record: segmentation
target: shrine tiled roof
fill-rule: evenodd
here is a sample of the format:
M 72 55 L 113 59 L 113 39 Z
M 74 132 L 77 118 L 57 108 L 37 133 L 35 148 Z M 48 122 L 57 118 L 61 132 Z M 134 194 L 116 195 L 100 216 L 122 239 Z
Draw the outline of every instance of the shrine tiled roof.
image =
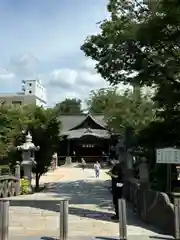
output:
M 64 132 L 60 135 L 67 136 L 68 139 L 74 139 L 81 138 L 87 136 L 94 136 L 94 137 L 107 139 L 110 138 L 110 135 L 107 130 L 97 129 L 87 129 L 84 128 L 80 129 L 72 130 L 65 132 Z
M 96 115 L 94 116 L 85 114 L 82 114 L 78 115 L 62 115 L 58 118 L 61 122 L 62 126 L 60 135 L 63 136 L 67 136 L 68 139 L 73 139 L 80 138 L 86 136 L 93 136 L 99 138 L 109 138 L 109 133 L 106 129 L 106 123 L 103 115 Z M 91 126 L 87 127 L 88 128 L 80 127 L 83 122 L 86 121 L 87 118 L 89 118 L 94 122 L 95 122 L 97 127 L 92 129 Z
M 89 115 L 85 114 L 81 114 L 73 115 L 67 114 L 63 114 L 59 116 L 59 120 L 61 121 L 62 127 L 61 132 L 69 131 L 69 130 L 74 128 L 78 125 L 82 123 L 87 117 Z M 106 123 L 104 119 L 104 116 L 102 115 L 93 115 L 92 118 L 100 125 L 106 127 Z

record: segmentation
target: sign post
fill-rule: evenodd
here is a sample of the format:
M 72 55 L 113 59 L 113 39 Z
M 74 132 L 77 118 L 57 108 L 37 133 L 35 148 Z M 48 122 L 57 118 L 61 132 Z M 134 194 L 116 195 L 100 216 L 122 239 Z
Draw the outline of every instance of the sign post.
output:
M 178 149 L 169 147 L 167 148 L 156 149 L 156 161 L 157 163 L 168 164 L 180 164 L 180 149 Z
M 173 147 L 170 147 L 166 148 L 156 149 L 156 163 L 165 164 L 167 164 L 167 192 L 171 192 L 171 164 L 176 164 L 176 165 L 180 164 L 180 149 L 172 148 Z

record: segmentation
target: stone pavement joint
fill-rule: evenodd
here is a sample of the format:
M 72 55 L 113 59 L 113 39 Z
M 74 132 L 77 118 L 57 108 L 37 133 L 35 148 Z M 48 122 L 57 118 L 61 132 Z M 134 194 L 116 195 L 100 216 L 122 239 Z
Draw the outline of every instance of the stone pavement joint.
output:
M 100 179 L 96 179 L 92 169 L 87 169 L 83 170 L 79 168 L 73 168 L 61 167 L 51 174 L 51 180 L 49 176 L 51 184 L 42 192 L 31 195 L 12 198 L 10 210 L 10 235 L 15 236 L 19 236 L 18 240 L 24 239 L 31 240 L 40 239 L 40 236 L 52 237 L 57 238 L 59 235 L 59 219 L 60 199 L 67 197 L 70 199 L 69 208 L 69 239 L 79 239 L 80 235 L 84 239 L 93 239 L 89 236 L 105 236 L 107 240 L 119 235 L 119 227 L 117 222 L 112 222 L 111 217 L 113 213 L 111 194 L 108 190 L 108 185 L 109 177 L 102 169 Z M 142 239 L 157 237 L 163 237 L 151 226 L 144 224 L 133 215 L 131 209 L 127 208 L 127 216 L 128 224 L 127 228 L 129 239 L 136 240 L 141 240 L 141 236 L 145 237 Z
M 77 236 L 75 237 L 70 237 L 66 240 L 119 240 L 119 237 L 100 237 L 84 236 Z M 141 236 L 131 235 L 132 236 L 128 236 L 127 240 L 158 240 L 156 239 L 165 240 L 170 240 L 174 238 L 163 236 L 160 238 L 155 237 L 157 236 L 151 237 L 151 236 L 149 237 L 145 235 L 143 236 L 142 234 Z M 18 236 L 19 237 L 10 237 L 9 240 L 59 240 L 59 238 L 49 237 L 35 236 L 37 237 L 22 237 L 22 238 Z

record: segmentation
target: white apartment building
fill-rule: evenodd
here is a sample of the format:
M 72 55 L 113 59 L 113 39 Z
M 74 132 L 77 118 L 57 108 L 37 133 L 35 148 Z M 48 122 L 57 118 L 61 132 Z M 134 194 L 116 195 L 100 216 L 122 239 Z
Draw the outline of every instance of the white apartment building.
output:
M 22 92 L 17 93 L 5 94 L 0 94 L 0 103 L 9 104 L 19 105 L 30 104 L 34 104 L 38 106 L 41 106 L 46 107 L 47 102 L 46 95 L 46 90 L 45 88 L 39 80 L 23 80 L 22 83 Z

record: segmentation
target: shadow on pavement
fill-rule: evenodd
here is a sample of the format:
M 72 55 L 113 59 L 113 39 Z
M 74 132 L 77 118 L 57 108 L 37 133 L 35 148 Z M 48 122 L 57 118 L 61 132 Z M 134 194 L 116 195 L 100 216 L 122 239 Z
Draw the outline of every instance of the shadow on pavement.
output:
M 162 236 L 150 236 L 148 237 L 152 240 L 170 240 L 175 239 L 173 237 L 169 237 L 168 235 L 168 237 L 164 236 L 160 237 Z
M 109 237 L 111 238 L 104 237 L 100 237 L 84 236 L 74 236 L 68 237 L 68 240 L 117 240 L 120 238 Z M 27 237 L 23 238 L 25 237 L 21 238 L 22 237 L 18 238 L 20 237 L 11 238 L 8 240 L 59 240 L 59 238 L 49 237 L 34 236 L 32 237 Z M 133 238 L 132 240 L 134 240 Z
M 79 180 L 77 181 L 53 183 L 52 183 L 49 188 L 44 191 L 44 193 L 51 194 L 53 194 L 53 197 L 57 198 L 68 197 L 70 198 L 70 204 L 78 204 L 76 205 L 83 204 L 94 204 L 102 208 L 109 208 L 111 205 L 112 201 L 112 197 L 108 189 L 108 181 L 104 182 L 97 180 L 98 181 L 84 180 Z
M 57 238 L 47 237 L 42 237 L 39 239 L 44 240 L 57 240 Z
M 76 236 L 74 237 L 69 237 L 68 240 L 119 240 L 119 237 L 111 237 L 95 236 L 96 237 L 88 236 Z M 161 237 L 155 236 L 149 236 L 149 237 L 146 235 L 128 235 L 128 240 L 148 240 L 150 239 L 154 240 L 158 239 L 163 240 L 171 240 L 174 238 L 170 238 L 165 236 Z M 59 238 L 49 237 L 42 236 L 44 237 L 38 236 L 35 236 L 31 237 L 13 237 L 8 240 L 59 240 Z
M 49 189 L 44 190 L 45 196 L 42 200 L 43 195 L 39 195 L 42 197 L 39 199 L 33 199 L 21 200 L 17 198 L 11 199 L 10 202 L 11 206 L 29 207 L 58 212 L 60 211 L 60 200 L 57 199 L 67 197 L 70 199 L 69 210 L 69 215 L 75 215 L 80 217 L 89 218 L 96 220 L 101 220 L 109 222 L 112 222 L 111 218 L 112 214 L 112 197 L 108 189 L 108 183 L 100 181 L 99 180 L 95 181 L 89 180 L 81 180 L 68 182 L 64 182 L 52 183 Z M 128 225 L 140 226 L 150 230 L 154 231 L 154 228 L 141 222 L 132 212 L 131 209 L 127 208 L 127 215 Z M 53 200 L 46 200 L 46 196 L 49 194 L 52 199 L 53 194 Z M 91 210 L 90 207 L 85 205 L 94 205 Z M 33 195 L 29 196 L 33 198 Z

